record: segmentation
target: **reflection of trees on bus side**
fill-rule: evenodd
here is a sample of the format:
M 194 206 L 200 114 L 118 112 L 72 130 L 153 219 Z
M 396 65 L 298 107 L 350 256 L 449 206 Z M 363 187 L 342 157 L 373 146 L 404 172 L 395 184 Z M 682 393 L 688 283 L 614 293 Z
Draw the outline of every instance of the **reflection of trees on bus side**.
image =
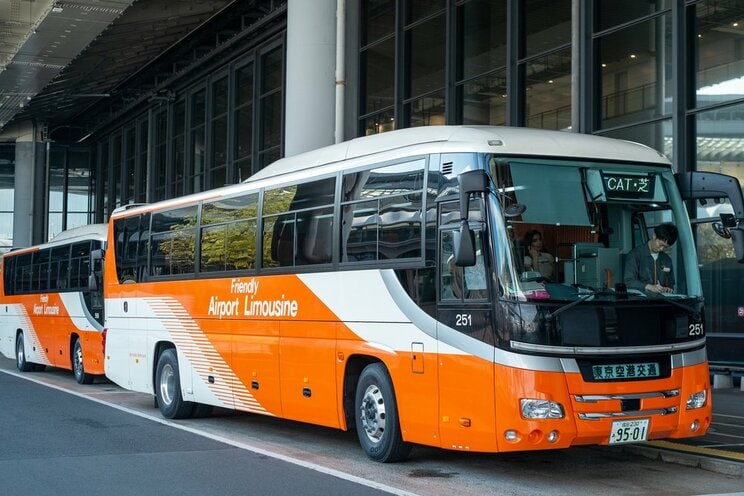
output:
M 305 183 L 268 189 L 263 193 L 262 218 L 258 217 L 258 192 L 203 203 L 199 222 L 197 204 L 152 213 L 152 235 L 142 224 L 146 218 L 117 221 L 117 225 L 133 224 L 121 231 L 122 246 L 117 245 L 117 252 L 137 251 L 141 238 L 150 242 L 150 274 L 155 277 L 202 272 L 216 272 L 248 270 L 263 267 L 294 266 L 332 262 L 334 231 L 341 229 L 342 261 L 387 260 L 422 257 L 422 218 L 425 160 L 416 161 L 346 174 L 342 189 L 341 226 L 337 226 L 334 212 L 336 176 Z M 262 252 L 258 260 L 257 234 L 261 236 Z M 136 264 L 147 264 L 136 257 L 124 257 Z M 428 190 L 433 200 L 436 188 Z
M 245 196 L 204 204 L 202 211 L 201 256 L 200 271 L 209 271 L 238 270 L 256 268 L 256 237 L 258 205 L 257 201 L 258 195 L 254 193 Z
M 196 239 L 197 205 L 160 212 L 153 213 L 152 224 L 152 245 L 151 249 L 152 257 L 151 263 L 153 275 L 172 275 L 190 273 L 194 273 Z

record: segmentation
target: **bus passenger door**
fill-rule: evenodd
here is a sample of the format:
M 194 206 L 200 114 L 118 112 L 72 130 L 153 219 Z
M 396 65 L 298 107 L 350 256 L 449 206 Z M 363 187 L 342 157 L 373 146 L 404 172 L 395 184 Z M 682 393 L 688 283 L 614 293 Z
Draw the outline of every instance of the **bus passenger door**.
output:
M 148 330 L 154 325 L 150 318 L 142 318 L 142 297 L 147 295 L 140 289 L 143 285 L 141 266 L 145 265 L 147 243 L 139 240 L 146 237 L 140 234 L 140 224 L 149 226 L 149 213 L 144 219 L 135 216 L 115 221 L 115 240 L 107 248 L 103 280 L 106 286 L 104 302 L 105 323 L 107 328 L 106 345 L 105 373 L 108 378 L 125 388 L 140 392 L 153 393 L 153 374 L 155 357 L 148 345 Z
M 91 251 L 89 264 L 90 270 L 88 278 L 89 305 L 88 309 L 93 319 L 103 326 L 104 322 L 103 276 L 103 251 L 100 249 L 95 249 Z
M 454 449 L 494 451 L 497 447 L 495 434 L 493 345 L 494 341 L 492 306 L 490 302 L 489 269 L 482 231 L 475 231 L 476 263 L 473 267 L 461 267 L 454 264 L 453 247 L 457 229 L 444 228 L 439 232 L 440 273 L 439 277 L 438 314 L 439 371 L 440 425 L 441 446 Z

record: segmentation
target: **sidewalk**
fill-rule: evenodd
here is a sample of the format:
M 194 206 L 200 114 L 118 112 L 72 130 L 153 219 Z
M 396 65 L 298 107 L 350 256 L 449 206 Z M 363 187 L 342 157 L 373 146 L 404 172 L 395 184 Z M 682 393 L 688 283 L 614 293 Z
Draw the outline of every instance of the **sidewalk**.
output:
M 744 391 L 740 389 L 740 378 L 737 378 L 733 387 L 712 390 L 713 417 L 711 425 L 705 436 L 681 440 L 655 441 L 626 447 L 626 449 L 642 454 L 650 458 L 697 467 L 729 475 L 744 477 Z

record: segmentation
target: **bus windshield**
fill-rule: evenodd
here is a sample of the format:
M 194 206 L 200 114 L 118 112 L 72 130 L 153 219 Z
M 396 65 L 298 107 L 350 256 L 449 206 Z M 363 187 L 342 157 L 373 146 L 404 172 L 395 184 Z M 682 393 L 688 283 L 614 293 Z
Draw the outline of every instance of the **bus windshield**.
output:
M 501 296 L 506 299 L 567 301 L 605 299 L 659 300 L 682 300 L 700 297 L 701 290 L 694 260 L 694 247 L 686 211 L 674 186 L 674 179 L 670 168 L 638 164 L 494 157 L 489 160 L 491 176 L 497 185 L 494 200 L 504 212 L 520 212 L 520 215 L 504 215 L 502 223 L 509 246 L 502 249 L 499 274 Z M 663 242 L 655 238 L 655 228 L 671 224 L 678 237 L 672 242 Z M 642 260 L 641 270 L 633 269 L 629 260 Z M 651 282 L 658 290 L 646 287 Z

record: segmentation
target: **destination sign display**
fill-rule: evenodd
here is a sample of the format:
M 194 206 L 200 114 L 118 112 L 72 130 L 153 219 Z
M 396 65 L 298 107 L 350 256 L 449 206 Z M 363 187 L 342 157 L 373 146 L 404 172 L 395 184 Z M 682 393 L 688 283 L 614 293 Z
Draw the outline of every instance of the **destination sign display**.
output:
M 603 173 L 602 178 L 606 196 L 608 198 L 627 199 L 631 198 L 636 199 L 652 199 L 654 196 L 654 185 L 655 175 L 636 175 L 614 174 Z
M 655 362 L 646 362 L 644 363 L 612 364 L 608 365 L 598 365 L 592 366 L 592 372 L 594 380 L 619 380 L 645 378 L 660 377 L 660 371 L 659 364 Z

